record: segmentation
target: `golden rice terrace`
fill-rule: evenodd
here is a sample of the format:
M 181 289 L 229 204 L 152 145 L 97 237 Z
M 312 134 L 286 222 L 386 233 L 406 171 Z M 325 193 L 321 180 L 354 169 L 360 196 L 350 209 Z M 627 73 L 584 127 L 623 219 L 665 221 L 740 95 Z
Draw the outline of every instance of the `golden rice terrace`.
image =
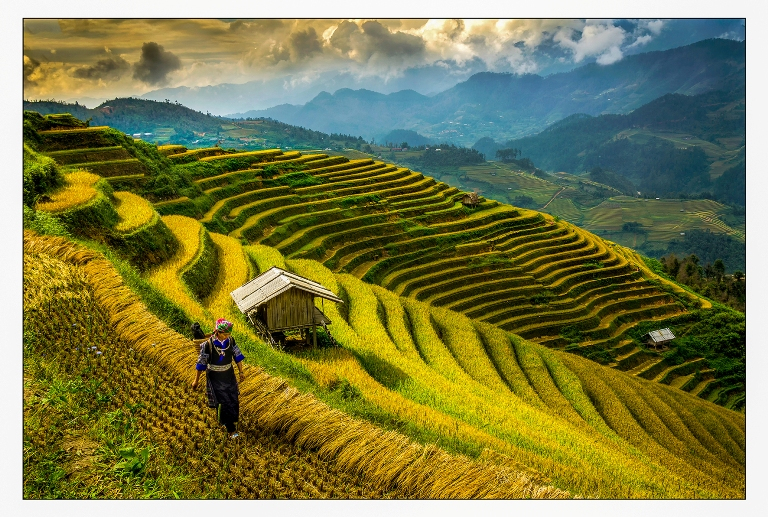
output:
M 143 392 L 168 393 L 191 381 L 195 352 L 179 320 L 209 322 L 221 316 L 236 322 L 235 333 L 249 364 L 241 401 L 251 433 L 271 433 L 303 456 L 313 472 L 319 470 L 317 457 L 328 463 L 326 478 L 364 497 L 455 497 L 744 498 L 746 451 L 744 414 L 721 406 L 743 402 L 743 394 L 720 385 L 702 357 L 674 364 L 629 336 L 635 326 L 682 314 L 710 303 L 657 276 L 632 252 L 552 217 L 479 198 L 474 208 L 462 204 L 463 192 L 418 173 L 378 161 L 274 150 L 235 154 L 216 148 L 190 151 L 178 145 L 153 149 L 156 158 L 194 182 L 190 196 L 152 202 L 120 191 L 138 190 L 158 176 L 145 156 L 126 158 L 105 128 L 38 131 L 39 149 L 73 171 L 82 168 L 107 178 L 93 185 L 98 194 L 52 211 L 74 234 L 106 244 L 133 266 L 145 289 L 172 302 L 184 315 L 171 318 L 159 308 L 153 316 L 103 255 L 61 239 L 25 233 L 25 310 L 56 306 L 55 317 L 30 320 L 41 326 L 69 325 L 80 295 L 116 330 L 105 355 L 114 354 L 113 370 L 137 367 L 124 348 L 140 350 L 169 377 L 166 381 L 139 387 L 125 378 L 126 402 Z M 273 265 L 322 283 L 345 301 L 323 307 L 340 347 L 323 346 L 290 354 L 264 344 L 234 305 L 228 293 Z M 176 414 L 144 414 L 154 430 L 197 425 L 190 416 L 199 402 L 184 396 Z M 67 300 L 43 288 L 46 273 L 64 286 L 68 278 L 81 279 Z M 311 482 L 304 492 L 278 492 L 285 497 L 345 497 Z M 232 497 L 262 497 L 275 491 L 256 482 Z M 140 247 L 146 254 L 131 253 L 127 242 Z M 48 274 L 34 264 L 54 264 Z M 244 463 L 237 463 L 245 478 L 251 475 Z M 67 222 L 99 220 L 100 226 Z M 138 159 L 143 167 L 129 168 L 130 159 Z

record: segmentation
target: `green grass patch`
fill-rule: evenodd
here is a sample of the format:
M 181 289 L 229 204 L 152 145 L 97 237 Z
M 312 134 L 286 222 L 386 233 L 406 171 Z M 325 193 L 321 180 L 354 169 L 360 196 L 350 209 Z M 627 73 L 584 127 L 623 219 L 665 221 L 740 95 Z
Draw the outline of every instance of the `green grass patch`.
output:
M 215 283 L 219 270 L 219 257 L 218 250 L 205 227 L 200 227 L 200 246 L 197 253 L 190 263 L 184 267 L 180 274 L 181 279 L 199 301 L 205 300 L 212 289 Z

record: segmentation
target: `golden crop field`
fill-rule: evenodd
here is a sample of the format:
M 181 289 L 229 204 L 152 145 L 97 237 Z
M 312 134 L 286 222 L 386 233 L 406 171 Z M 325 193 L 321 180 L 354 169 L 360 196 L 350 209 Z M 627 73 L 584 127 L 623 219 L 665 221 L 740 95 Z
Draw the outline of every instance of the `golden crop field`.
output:
M 140 196 L 129 192 L 125 191 L 123 192 L 115 192 L 114 195 L 117 200 L 116 207 L 120 220 L 115 227 L 115 230 L 128 233 L 139 228 L 152 220 L 156 213 L 150 203 Z
M 57 375 L 81 375 L 112 390 L 111 407 L 138 408 L 132 417 L 142 437 L 174 462 L 203 446 L 211 459 L 217 452 L 215 422 L 197 413 L 204 410 L 203 391 L 190 391 L 197 351 L 185 333 L 193 320 L 207 328 L 220 316 L 235 322 L 234 334 L 245 355 L 246 380 L 240 386 L 243 440 L 224 463 L 192 461 L 190 477 L 228 467 L 244 481 L 240 489 L 190 490 L 190 497 L 243 497 L 493 498 L 572 497 L 611 499 L 745 498 L 746 416 L 683 391 L 683 381 L 668 385 L 629 374 L 630 363 L 609 367 L 565 350 L 606 343 L 612 358 L 625 357 L 635 345 L 625 337 L 633 325 L 708 306 L 708 302 L 653 273 L 636 253 L 551 217 L 481 199 L 473 209 L 461 204 L 462 193 L 407 169 L 367 160 L 352 163 L 336 158 L 316 160 L 317 169 L 266 179 L 257 187 L 229 172 L 207 204 L 179 202 L 178 214 L 195 204 L 203 221 L 182 215 L 161 216 L 178 247 L 146 272 L 128 271 L 93 249 L 63 238 L 24 233 L 25 330 L 46 338 L 24 339 L 28 347 L 44 347 L 61 365 Z M 329 319 L 333 343 L 320 331 L 319 346 L 269 347 L 235 307 L 229 292 L 274 265 L 323 284 L 345 302 L 315 301 Z M 136 228 L 146 221 L 146 205 L 132 195 L 115 194 L 120 229 Z M 70 355 L 72 335 L 103 353 Z M 41 419 L 24 431 L 42 448 Z M 674 368 L 660 362 L 648 379 L 664 377 Z M 689 358 L 687 375 L 701 358 Z M 579 333 L 573 342 L 564 328 Z
M 288 186 L 278 179 L 254 179 L 250 169 L 209 176 L 200 173 L 210 200 L 200 222 L 212 232 L 223 232 L 248 244 L 275 247 L 289 259 L 304 258 L 318 260 L 337 273 L 350 273 L 366 281 L 429 303 L 456 310 L 549 346 L 565 347 L 568 343 L 561 334 L 563 328 L 574 325 L 582 332 L 582 344 L 602 348 L 607 363 L 621 354 L 612 346 L 621 342 L 638 322 L 668 318 L 685 311 L 684 306 L 709 303 L 672 286 L 675 296 L 669 296 L 649 279 L 654 277 L 634 258 L 626 259 L 613 244 L 554 217 L 485 200 L 472 209 L 461 205 L 462 192 L 415 172 L 369 159 L 346 160 L 333 156 L 332 165 L 324 165 L 325 159 L 309 161 L 311 182 Z M 499 174 L 536 186 L 547 183 L 532 176 L 499 169 Z M 573 207 L 572 200 L 558 198 L 553 202 Z M 542 304 L 537 297 L 540 292 L 548 293 Z M 615 361 L 615 367 L 623 368 L 624 362 Z
M 197 253 L 201 242 L 200 235 L 204 230 L 196 220 L 183 216 L 163 216 L 163 221 L 180 244 L 177 252 L 170 260 L 160 266 L 153 269 L 148 276 L 149 282 L 159 290 L 181 305 L 194 318 L 207 321 L 212 319 L 193 298 L 187 287 L 183 285 L 179 276 L 182 269 L 190 263 Z
M 281 380 L 270 376 L 254 366 L 246 366 L 248 380 L 241 388 L 241 404 L 251 425 L 297 446 L 296 454 L 307 455 L 307 449 L 332 464 L 340 473 L 341 479 L 313 479 L 311 469 L 288 473 L 289 484 L 268 487 L 285 497 L 329 495 L 323 488 L 326 481 L 342 497 L 345 478 L 360 487 L 354 495 L 363 496 L 363 482 L 369 497 L 394 492 L 402 497 L 447 498 L 502 497 L 564 497 L 566 493 L 534 482 L 523 473 L 504 467 L 446 454 L 437 447 L 417 445 L 398 433 L 383 431 L 364 421 L 356 420 L 326 406 L 311 395 L 302 395 Z M 53 301 L 56 305 L 54 317 L 34 321 L 38 325 L 48 325 L 51 336 L 74 318 L 80 327 L 90 332 L 89 317 L 101 317 L 116 334 L 116 340 L 98 343 L 104 354 L 63 354 L 68 362 L 93 361 L 113 373 L 114 390 L 130 400 L 169 400 L 179 389 L 178 380 L 189 382 L 195 353 L 187 339 L 170 330 L 154 317 L 149 315 L 133 293 L 124 286 L 110 263 L 93 252 L 69 243 L 65 239 L 39 237 L 32 233 L 25 233 L 25 242 L 28 270 L 25 295 L 31 307 Z M 144 425 L 163 434 L 169 433 L 173 441 L 184 443 L 190 434 L 185 428 L 201 428 L 202 423 L 194 418 L 194 402 L 187 399 L 192 406 L 173 403 L 159 414 L 143 411 Z M 258 497 L 269 482 L 260 469 L 274 472 L 274 452 L 267 451 L 267 459 L 251 464 L 244 460 L 251 456 L 246 442 L 238 455 L 246 456 L 235 464 L 244 479 L 257 479 L 246 484 L 234 495 L 242 497 Z M 73 311 L 66 298 L 42 297 L 40 287 L 49 283 L 58 272 L 67 276 L 58 279 L 76 296 L 88 301 L 89 311 Z M 141 371 L 142 362 L 160 366 L 170 384 L 156 382 L 158 377 L 120 374 L 133 361 L 133 373 Z M 294 485 L 301 474 L 311 476 L 302 484 Z M 36 264 L 55 266 L 36 269 Z
M 400 416 L 421 425 L 445 430 L 457 440 L 480 443 L 526 465 L 533 465 L 556 483 L 578 484 L 583 491 L 599 486 L 598 497 L 636 497 L 639 492 L 648 497 L 666 497 L 678 491 L 713 495 L 718 489 L 735 496 L 740 488 L 726 488 L 731 484 L 710 467 L 706 481 L 696 480 L 702 473 L 694 474 L 691 466 L 671 452 L 658 450 L 655 442 L 634 441 L 634 426 L 614 430 L 604 419 L 610 416 L 593 403 L 604 397 L 582 391 L 580 378 L 562 360 L 563 354 L 545 349 L 518 339 L 504 345 L 505 333 L 496 333 L 501 343 L 489 339 L 488 325 L 480 343 L 469 320 L 458 326 L 462 318 L 401 297 L 400 318 L 394 317 L 396 296 L 378 287 L 374 297 L 370 287 L 347 275 L 334 277 L 311 261 L 288 261 L 287 265 L 299 273 L 334 288 L 334 283 L 344 289 L 350 300 L 348 322 L 328 304 L 325 310 L 334 322 L 332 329 L 334 335 L 362 359 L 363 370 L 349 356 L 342 360 L 338 352 L 316 353 L 307 362 L 327 383 L 343 377 L 356 386 L 366 399 L 393 406 Z M 376 299 L 385 300 L 386 329 L 379 318 Z M 605 369 L 581 358 L 566 356 L 570 362 L 578 361 L 587 369 Z M 438 413 L 402 400 L 401 396 L 438 409 Z M 409 330 L 400 325 L 404 307 L 408 315 Z M 675 488 L 665 487 L 665 480 L 676 479 Z M 653 474 L 662 464 L 665 470 L 664 475 Z M 651 458 L 655 467 L 650 471 L 645 461 Z M 738 469 L 725 475 L 739 477 Z M 497 372 L 507 372 L 505 382 Z M 691 456 L 688 460 L 697 465 L 697 457 Z M 495 354 L 481 352 L 494 347 Z M 670 417 L 670 425 L 681 420 Z
M 237 153 L 237 157 L 242 157 L 257 158 L 273 156 L 273 155 L 280 154 L 280 151 L 272 150 L 262 150 L 258 151 L 248 151 L 250 152 Z M 201 161 L 213 161 L 230 158 L 232 157 L 232 155 L 224 154 L 223 155 L 211 156 L 207 156 L 199 159 Z
M 84 204 L 95 198 L 97 194 L 96 189 L 92 186 L 102 177 L 85 171 L 76 171 L 65 175 L 65 185 L 58 191 L 51 194 L 49 200 L 38 202 L 36 208 L 40 210 L 51 212 L 60 212 L 76 206 Z
M 523 466 L 559 488 L 584 497 L 738 497 L 743 489 L 743 449 L 737 445 L 716 456 L 703 455 L 704 445 L 722 435 L 711 426 L 739 428 L 743 416 L 718 408 L 732 423 L 722 424 L 722 415 L 696 419 L 701 427 L 696 435 L 678 436 L 676 443 L 691 443 L 682 449 L 659 444 L 666 428 L 687 425 L 678 414 L 665 413 L 663 427 L 658 428 L 660 409 L 626 409 L 635 400 L 628 396 L 616 399 L 611 390 L 590 387 L 601 378 L 582 379 L 581 371 L 606 370 L 585 359 L 547 350 L 486 325 L 483 332 L 469 318 L 367 285 L 351 275 L 336 275 L 313 260 L 288 260 L 285 266 L 338 292 L 343 289 L 350 304 L 344 316 L 333 303 L 325 304 L 334 336 L 345 348 L 312 351 L 301 359 L 321 385 L 331 389 L 340 382 L 349 382 L 368 402 L 414 426 L 464 450 L 489 450 L 508 458 L 507 468 Z M 247 252 L 261 268 L 280 262 L 274 250 L 265 246 L 249 246 L 245 252 L 235 239 L 212 235 L 216 245 L 227 252 L 219 255 L 221 284 L 203 306 L 188 295 L 179 278 L 180 271 L 195 257 L 203 228 L 196 220 L 180 216 L 165 216 L 163 220 L 181 244 L 178 254 L 147 277 L 156 288 L 179 303 L 191 315 L 205 322 L 232 308 L 224 294 L 248 279 Z M 680 392 L 707 413 L 715 406 Z M 245 328 L 238 333 L 258 342 L 254 333 Z M 351 466 L 364 460 L 355 455 L 345 459 Z M 338 449 L 339 458 L 347 458 L 342 449 Z
M 218 277 L 215 285 L 211 286 L 211 291 L 207 303 L 206 309 L 217 318 L 225 317 L 234 321 L 234 313 L 237 309 L 229 293 L 239 287 L 250 279 L 248 263 L 242 246 L 236 239 L 212 232 L 211 237 L 219 250 L 220 264 Z

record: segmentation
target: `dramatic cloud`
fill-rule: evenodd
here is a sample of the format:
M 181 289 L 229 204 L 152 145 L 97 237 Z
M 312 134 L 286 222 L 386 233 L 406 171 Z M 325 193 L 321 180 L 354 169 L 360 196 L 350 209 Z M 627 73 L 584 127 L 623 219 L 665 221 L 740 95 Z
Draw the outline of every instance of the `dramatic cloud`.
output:
M 43 20 L 25 20 L 24 27 L 24 32 L 30 34 L 55 33 L 59 33 L 61 32 L 59 24 L 56 20 L 51 20 L 45 19 Z
M 423 40 L 417 36 L 398 31 L 393 33 L 377 21 L 367 21 L 362 24 L 363 38 L 357 41 L 361 42 L 360 49 L 364 55 L 370 56 L 374 54 L 380 54 L 389 57 L 403 57 L 415 54 L 419 54 L 423 52 L 425 48 L 425 44 Z
M 291 34 L 289 41 L 291 52 L 295 60 L 301 60 L 310 56 L 314 53 L 322 51 L 322 45 L 314 28 L 310 27 L 304 31 L 298 31 Z
M 233 32 L 235 32 L 242 31 L 250 29 L 250 24 L 241 20 L 237 20 L 235 21 L 230 23 L 229 26 L 229 30 Z
M 564 28 L 555 33 L 554 40 L 563 47 L 569 49 L 573 54 L 574 63 L 579 63 L 588 57 L 598 56 L 597 61 L 601 64 L 610 64 L 620 60 L 623 56 L 620 47 L 626 36 L 625 31 L 619 27 L 607 24 L 586 25 L 580 33 L 578 40 L 571 39 L 577 32 L 570 28 Z
M 72 75 L 77 78 L 93 80 L 106 79 L 118 79 L 130 68 L 130 64 L 126 60 L 119 56 L 112 56 L 110 52 L 107 58 L 98 60 L 94 66 L 85 66 L 75 70 Z
M 166 83 L 168 74 L 181 68 L 181 62 L 179 58 L 172 53 L 164 50 L 164 47 L 154 42 L 143 43 L 140 60 L 134 64 L 134 69 L 133 78 L 151 85 L 160 85 Z
M 351 38 L 354 33 L 359 31 L 358 27 L 356 23 L 344 20 L 337 27 L 330 38 L 330 44 L 345 54 L 352 51 Z
M 272 41 L 269 46 L 269 50 L 267 52 L 264 56 L 267 60 L 273 64 L 277 64 L 281 61 L 290 61 L 290 52 L 289 48 L 278 43 L 274 41 Z
M 634 42 L 626 47 L 626 49 L 632 49 L 641 46 L 645 45 L 650 42 L 653 38 L 651 35 L 644 35 L 639 37 L 634 41 Z
M 120 19 L 94 20 L 87 19 L 60 19 L 58 23 L 61 34 L 68 36 L 75 36 L 79 38 L 95 39 L 107 37 L 114 33 L 116 27 L 118 27 L 125 22 Z
M 38 61 L 25 55 L 23 57 L 23 68 L 24 86 L 31 86 L 36 85 L 36 81 L 33 79 L 33 75 L 40 65 Z
M 618 61 L 622 59 L 623 55 L 622 51 L 620 50 L 618 46 L 611 47 L 597 58 L 596 61 L 598 64 L 605 65 L 609 65 Z
M 653 20 L 649 21 L 645 24 L 649 31 L 654 35 L 660 35 L 661 31 L 664 26 L 664 22 L 661 20 Z
M 353 22 L 345 21 L 341 22 L 332 35 L 329 44 L 357 62 L 366 62 L 372 59 L 385 59 L 396 58 L 400 60 L 423 54 L 426 47 L 425 41 L 419 36 L 400 31 L 393 32 L 378 21 L 368 20 L 359 25 Z
M 444 23 L 443 27 L 446 34 L 450 40 L 455 40 L 459 38 L 462 34 L 465 28 L 465 24 L 463 20 L 457 19 L 449 20 Z
M 232 32 L 248 32 L 262 35 L 266 33 L 271 33 L 276 30 L 280 29 L 284 27 L 284 22 L 279 19 L 258 19 L 254 20 L 237 20 L 229 23 L 228 30 Z
M 628 34 L 627 39 L 632 42 L 622 49 L 630 52 L 641 47 L 645 47 L 660 35 L 666 24 L 663 20 L 651 20 L 643 19 L 641 20 L 633 20 L 631 29 L 624 28 Z
M 310 98 L 322 89 L 330 91 L 343 87 L 375 89 L 382 92 L 411 87 L 424 94 L 438 92 L 479 71 L 549 74 L 563 72 L 592 61 L 606 66 L 634 53 L 671 48 L 718 36 L 741 40 L 745 39 L 744 19 L 624 19 L 612 20 L 546 19 L 346 19 L 214 19 L 127 18 L 121 19 L 24 19 L 24 92 L 29 98 L 51 96 L 64 99 L 140 95 L 161 86 L 194 88 L 223 83 L 240 84 L 255 81 L 277 85 L 285 92 L 305 91 Z

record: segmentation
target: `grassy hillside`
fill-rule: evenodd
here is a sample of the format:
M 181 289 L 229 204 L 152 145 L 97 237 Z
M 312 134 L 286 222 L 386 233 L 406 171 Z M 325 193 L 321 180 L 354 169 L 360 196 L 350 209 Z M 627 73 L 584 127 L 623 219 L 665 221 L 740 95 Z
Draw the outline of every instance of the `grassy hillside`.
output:
M 78 105 L 52 101 L 24 101 L 24 109 L 46 115 L 68 113 L 82 120 L 88 120 L 91 126 L 109 126 L 131 135 L 135 135 L 143 140 L 161 145 L 171 142 L 194 148 L 200 148 L 217 144 L 222 148 L 253 149 L 278 147 L 307 149 L 314 148 L 341 150 L 346 147 L 360 147 L 363 140 L 356 136 L 324 133 L 282 123 L 271 119 L 233 120 L 201 113 L 176 103 L 155 101 L 133 98 L 116 98 L 91 109 Z
M 658 277 L 629 251 L 548 216 L 484 200 L 473 210 L 460 205 L 458 191 L 409 170 L 371 161 L 279 154 L 261 154 L 243 169 L 223 172 L 217 165 L 233 158 L 216 155 L 171 167 L 197 184 L 202 195 L 157 203 L 153 207 L 164 230 L 150 229 L 146 201 L 126 194 L 105 196 L 117 216 L 77 245 L 27 233 L 24 247 L 29 266 L 48 260 L 84 269 L 81 277 L 64 273 L 59 281 L 76 277 L 125 344 L 111 342 L 97 361 L 128 346 L 162 367 L 169 380 L 190 381 L 196 351 L 183 336 L 192 320 L 207 323 L 222 315 L 236 321 L 236 336 L 250 363 L 242 397 L 248 433 L 267 433 L 323 458 L 379 491 L 370 496 L 473 497 L 516 497 L 572 495 L 591 497 L 744 497 L 744 415 L 705 401 L 725 386 L 706 388 L 706 379 L 675 387 L 677 377 L 705 369 L 704 358 L 686 358 L 682 369 L 665 371 L 663 377 L 627 375 L 626 353 L 662 357 L 633 340 L 629 332 L 644 322 L 684 314 L 709 303 Z M 341 345 L 285 352 L 266 345 L 251 330 L 228 296 L 230 291 L 275 264 L 322 283 L 345 299 L 344 305 L 324 304 L 333 336 Z M 174 253 L 141 273 L 116 257 L 108 238 L 118 227 L 127 232 L 138 226 L 153 235 L 167 230 L 175 243 Z M 63 302 L 55 318 L 30 318 L 29 329 L 41 335 L 64 336 L 45 325 L 61 325 L 91 331 L 86 314 L 70 310 L 77 296 L 58 296 L 72 288 L 42 289 L 25 274 L 25 290 L 41 310 Z M 189 400 L 162 418 L 170 429 L 200 424 L 187 408 L 202 401 Z M 111 209 L 90 199 L 49 213 L 66 224 L 71 211 L 106 213 Z M 174 397 L 163 381 L 149 391 L 159 397 Z M 127 400 L 141 400 L 124 378 Z M 256 480 L 242 497 L 260 497 Z M 615 364 L 609 369 L 579 355 Z M 533 341 L 569 350 L 546 349 Z M 71 130 L 75 141 L 83 130 Z M 144 312 L 150 306 L 159 319 Z M 53 266 L 53 275 L 67 267 Z

